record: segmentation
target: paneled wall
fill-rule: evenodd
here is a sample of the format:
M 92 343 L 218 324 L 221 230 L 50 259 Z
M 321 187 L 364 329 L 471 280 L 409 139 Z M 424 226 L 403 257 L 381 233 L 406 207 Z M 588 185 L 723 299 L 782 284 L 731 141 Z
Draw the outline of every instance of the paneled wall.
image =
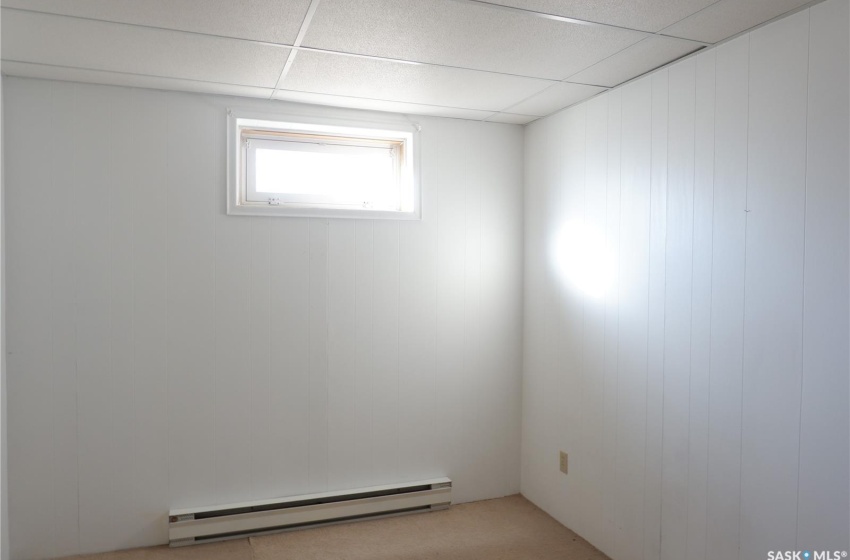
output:
M 522 176 L 523 132 L 519 126 L 411 117 L 421 124 L 422 222 L 235 217 L 225 215 L 225 109 L 229 106 L 374 119 L 403 117 L 204 96 L 9 78 L 4 81 L 6 144 L 9 317 L 9 460 L 12 558 L 40 558 L 166 542 L 166 510 L 450 475 L 458 501 L 492 498 L 519 491 L 521 329 Z
M 6 317 L 5 256 L 5 212 L 3 208 L 5 187 L 3 177 L 3 125 L 2 76 L 0 76 L 0 560 L 9 560 L 8 515 L 7 420 L 6 361 L 5 362 L 6 350 L 5 344 L 6 338 Z
M 617 560 L 760 560 L 771 550 L 848 550 L 850 543 L 848 369 L 848 0 L 829 0 L 529 126 L 526 133 L 525 308 L 522 493 Z M 558 450 L 569 452 L 569 475 L 558 472 Z

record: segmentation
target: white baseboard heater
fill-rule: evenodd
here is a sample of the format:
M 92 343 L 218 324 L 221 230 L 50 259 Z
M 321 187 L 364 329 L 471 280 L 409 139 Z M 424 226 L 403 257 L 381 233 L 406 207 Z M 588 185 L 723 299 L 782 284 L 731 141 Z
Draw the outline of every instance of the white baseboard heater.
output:
M 254 535 L 267 534 L 326 525 L 449 508 L 451 501 L 451 480 L 447 478 L 429 480 L 275 499 L 210 507 L 173 510 L 169 512 L 169 538 L 171 547 L 212 542 Z

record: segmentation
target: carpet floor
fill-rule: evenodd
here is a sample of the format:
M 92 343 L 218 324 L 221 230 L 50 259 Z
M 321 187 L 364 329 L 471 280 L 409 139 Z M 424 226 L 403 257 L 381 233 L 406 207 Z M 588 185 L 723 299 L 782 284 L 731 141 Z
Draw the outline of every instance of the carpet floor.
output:
M 447 510 L 256 537 L 218 543 L 179 548 L 157 547 L 74 557 L 79 560 L 378 560 L 607 560 L 606 556 L 580 537 L 560 524 L 520 495 L 504 498 L 457 505 Z

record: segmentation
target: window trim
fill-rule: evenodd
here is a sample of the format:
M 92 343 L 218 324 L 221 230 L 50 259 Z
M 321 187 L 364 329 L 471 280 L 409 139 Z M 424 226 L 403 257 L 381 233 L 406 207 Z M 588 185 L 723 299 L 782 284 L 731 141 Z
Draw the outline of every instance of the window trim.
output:
M 419 126 L 408 121 L 391 120 L 366 122 L 358 120 L 227 109 L 227 215 L 314 217 L 368 219 L 421 220 L 421 197 L 419 181 Z M 372 210 L 350 205 L 324 204 L 316 201 L 306 202 L 296 200 L 297 196 L 292 196 L 290 200 L 280 200 L 275 204 L 249 197 L 247 170 L 243 163 L 247 164 L 248 151 L 243 138 L 243 131 L 250 131 L 249 138 L 272 139 L 281 135 L 302 135 L 306 137 L 327 138 L 333 136 L 333 143 L 346 144 L 346 137 L 353 138 L 362 145 L 371 141 L 380 146 L 396 143 L 403 150 L 400 155 L 404 170 L 399 169 L 399 173 L 406 173 L 402 180 L 407 181 L 404 204 L 412 210 Z

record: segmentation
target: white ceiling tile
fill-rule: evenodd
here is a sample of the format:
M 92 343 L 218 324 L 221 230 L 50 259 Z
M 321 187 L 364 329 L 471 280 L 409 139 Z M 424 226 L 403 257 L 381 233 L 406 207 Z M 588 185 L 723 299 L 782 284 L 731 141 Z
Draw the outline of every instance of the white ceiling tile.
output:
M 441 0 L 322 0 L 313 18 L 303 45 L 325 49 L 552 79 L 561 79 L 604 58 L 643 38 L 644 34 L 628 30 L 572 24 L 480 4 Z
M 657 31 L 690 15 L 712 4 L 715 0 L 630 0 L 625 2 L 621 0 L 486 0 L 491 3 L 539 12 L 653 32 Z
M 290 90 L 383 100 L 494 111 L 500 110 L 548 87 L 552 83 L 544 80 L 492 73 L 419 64 L 408 64 L 356 57 L 303 51 L 298 54 L 281 88 Z
M 569 77 L 569 81 L 611 87 L 615 86 L 677 59 L 701 48 L 693 43 L 670 38 L 654 36 L 643 40 L 639 43 L 580 72 Z
M 722 0 L 708 8 L 663 30 L 665 34 L 707 42 L 715 43 L 751 28 L 806 4 L 810 0 Z
M 485 111 L 419 104 L 350 97 L 326 94 L 284 90 L 277 90 L 274 96 L 276 100 L 296 102 L 324 106 L 329 106 L 397 113 L 434 116 L 474 120 L 483 120 L 491 115 L 492 111 Z
M 269 88 L 225 84 L 130 74 L 124 74 L 115 72 L 92 70 L 7 61 L 3 61 L 1 68 L 5 75 L 55 80 L 165 90 L 269 99 L 274 90 Z
M 2 0 L 2 6 L 59 14 L 158 27 L 288 44 L 293 44 L 311 0 L 253 0 L 249 2 L 240 2 L 229 0 Z
M 579 84 L 565 83 L 557 83 L 530 98 L 508 108 L 510 112 L 527 115 L 544 116 L 588 98 L 596 94 L 606 90 L 606 88 Z
M 524 125 L 534 121 L 541 117 L 509 113 L 497 113 L 486 119 L 490 122 Z
M 289 52 L 287 48 L 263 45 L 238 40 L 216 38 L 179 32 L 136 27 L 44 14 L 3 9 L 2 15 L 2 55 L 4 60 L 36 63 L 194 80 L 274 88 Z

